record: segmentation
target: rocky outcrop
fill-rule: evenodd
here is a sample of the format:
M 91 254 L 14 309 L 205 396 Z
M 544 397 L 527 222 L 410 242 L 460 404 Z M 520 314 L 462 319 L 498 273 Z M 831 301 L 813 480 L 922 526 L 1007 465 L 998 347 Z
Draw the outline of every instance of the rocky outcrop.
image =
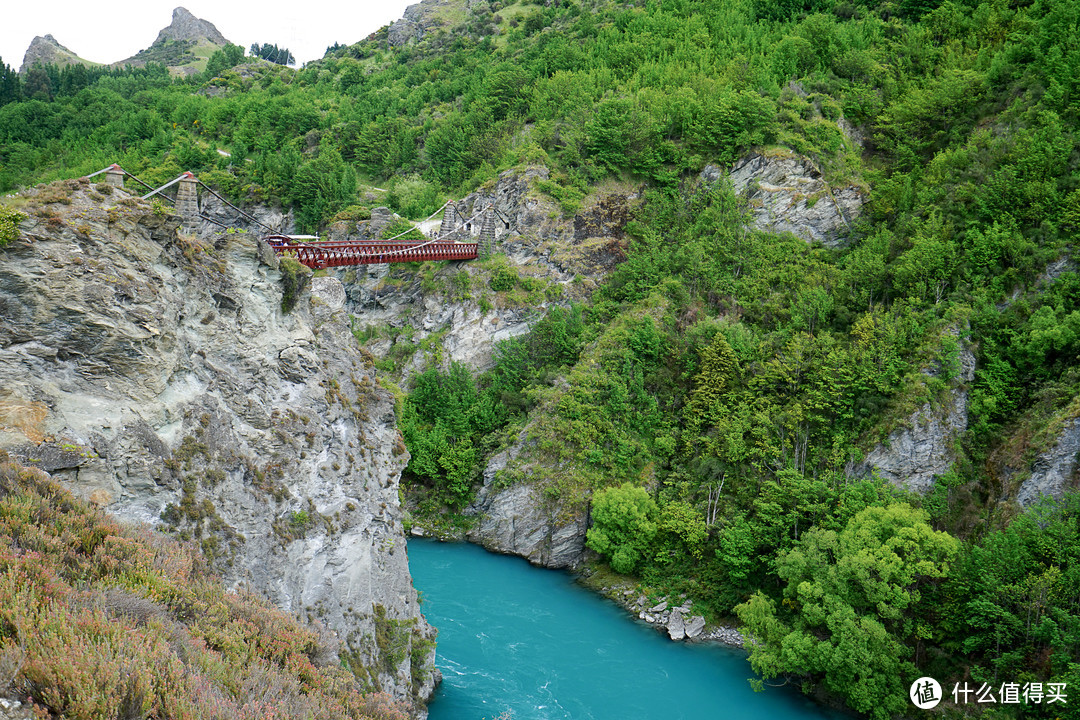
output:
M 46 65 L 55 65 L 61 68 L 70 65 L 79 64 L 92 65 L 61 44 L 50 34 L 34 37 L 25 53 L 19 72 L 23 74 L 35 64 Z
M 926 403 L 916 411 L 896 430 L 890 433 L 886 442 L 872 449 L 854 474 L 861 475 L 873 473 L 898 487 L 926 494 L 932 488 L 935 478 L 947 471 L 955 459 L 954 443 L 966 429 L 968 421 L 968 387 L 974 377 L 975 357 L 969 348 L 962 347 L 960 353 L 960 383 L 949 392 L 949 399 L 939 407 Z
M 223 36 L 211 22 L 196 17 L 186 9 L 182 7 L 178 7 L 173 10 L 171 24 L 162 29 L 155 40 L 154 45 L 163 44 L 169 41 L 206 41 L 212 44 L 222 46 L 229 44 L 228 40 Z
M 763 231 L 778 233 L 789 232 L 808 241 L 817 241 L 829 246 L 839 245 L 849 233 L 852 221 L 860 214 L 864 198 L 863 190 L 855 186 L 831 187 L 809 159 L 792 153 L 752 153 L 736 162 L 726 175 L 736 194 L 745 198 L 748 203 L 754 226 Z M 713 184 L 725 176 L 719 167 L 709 165 L 701 174 L 702 181 Z
M 1023 481 L 1017 494 L 1017 502 L 1026 508 L 1045 496 L 1061 499 L 1067 489 L 1077 488 L 1077 461 L 1080 454 L 1080 417 L 1066 423 L 1054 446 L 1042 454 L 1032 463 L 1030 476 Z
M 142 67 L 151 62 L 159 63 L 169 68 L 171 74 L 178 76 L 192 76 L 202 70 L 214 51 L 229 44 L 213 24 L 208 21 L 197 18 L 184 8 L 178 7 L 173 12 L 171 24 L 160 31 L 154 42 L 147 48 L 130 57 L 112 64 L 115 68 L 129 66 Z
M 570 568 L 579 565 L 584 555 L 584 545 L 588 522 L 587 514 L 581 511 L 573 511 L 543 497 L 542 490 L 538 485 L 525 482 L 505 485 L 500 474 L 521 450 L 521 443 L 496 454 L 489 461 L 483 473 L 483 483 L 474 502 L 463 513 L 476 518 L 476 523 L 466 537 L 494 552 L 518 555 L 537 565 L 552 568 Z
M 653 602 L 642 593 L 640 586 L 633 587 L 623 584 L 611 586 L 597 586 L 590 583 L 586 576 L 585 582 L 642 621 L 665 633 L 674 641 L 709 641 L 740 648 L 744 647 L 745 639 L 736 627 L 722 625 L 710 626 L 702 615 L 692 615 L 692 604 L 684 594 L 677 598 L 665 597 Z
M 406 8 L 401 19 L 391 24 L 388 29 L 388 42 L 393 47 L 405 45 L 410 42 L 422 39 L 431 29 L 443 24 L 435 16 L 440 9 L 446 8 L 454 4 L 449 0 L 423 0 Z M 466 7 L 470 7 L 471 3 L 467 0 Z
M 4 251 L 0 272 L 0 445 L 27 463 L 46 468 L 78 493 L 123 519 L 151 523 L 200 543 L 215 569 L 232 585 L 251 587 L 297 616 L 319 619 L 337 633 L 342 654 L 367 684 L 423 701 L 433 689 L 433 632 L 424 620 L 409 575 L 397 481 L 408 456 L 398 432 L 391 398 L 378 385 L 356 348 L 345 309 L 345 290 L 335 278 L 313 278 L 297 265 L 282 266 L 258 237 L 241 232 L 199 238 L 178 233 L 179 218 L 108 186 L 69 181 L 44 188 L 31 198 L 20 238 Z M 282 279 L 288 275 L 301 291 L 290 314 L 282 313 Z
M 171 24 L 160 31 L 152 45 L 131 57 L 112 63 L 110 67 L 121 68 L 126 66 L 143 67 L 148 62 L 160 62 L 171 70 L 174 74 L 191 75 L 199 71 L 194 65 L 200 58 L 207 59 L 215 49 L 231 44 L 211 22 L 196 17 L 183 7 L 176 7 L 173 12 Z M 59 44 L 51 34 L 40 37 L 35 37 L 25 54 L 20 72 L 23 73 L 35 64 L 55 64 L 61 67 L 74 64 L 96 65 L 79 57 L 69 49 Z

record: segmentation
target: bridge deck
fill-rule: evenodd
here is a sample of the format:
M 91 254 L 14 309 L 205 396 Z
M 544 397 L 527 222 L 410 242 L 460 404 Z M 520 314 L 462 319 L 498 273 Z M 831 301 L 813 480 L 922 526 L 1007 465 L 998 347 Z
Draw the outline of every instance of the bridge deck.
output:
M 401 262 L 418 262 L 432 260 L 469 260 L 478 257 L 478 243 L 462 243 L 451 241 L 426 240 L 421 242 L 391 242 L 369 241 L 333 242 L 295 242 L 289 236 L 269 236 L 264 239 L 279 256 L 288 255 L 309 268 L 318 269 L 356 265 Z

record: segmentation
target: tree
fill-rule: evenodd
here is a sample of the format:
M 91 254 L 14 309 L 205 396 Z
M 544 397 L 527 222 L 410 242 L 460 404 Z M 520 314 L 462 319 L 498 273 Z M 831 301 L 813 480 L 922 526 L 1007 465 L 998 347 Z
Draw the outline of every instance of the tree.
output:
M 621 486 L 598 491 L 594 496 L 592 506 L 593 526 L 587 532 L 587 546 L 609 560 L 613 570 L 622 573 L 631 573 L 636 570 L 647 555 L 657 531 L 656 517 L 657 506 L 646 490 L 628 483 Z
M 53 96 L 53 84 L 50 78 L 48 71 L 40 65 L 35 65 L 27 71 L 24 83 L 24 95 L 29 98 L 47 102 L 52 100 Z
M 787 583 L 781 610 L 774 600 L 759 591 L 735 611 L 756 643 L 749 648 L 752 667 L 766 679 L 788 674 L 804 675 L 846 698 L 853 709 L 883 720 L 906 709 L 906 686 L 915 676 L 913 642 L 929 634 L 930 609 L 921 596 L 930 581 L 947 576 L 949 564 L 960 550 L 959 540 L 930 528 L 928 514 L 901 502 L 882 507 L 869 507 L 856 514 L 840 532 L 816 528 L 806 533 L 800 544 L 781 557 L 777 574 Z
M 20 100 L 22 96 L 22 85 L 18 74 L 15 69 L 6 65 L 0 58 L 0 107 L 11 102 L 16 102 Z
M 234 67 L 243 60 L 243 50 L 240 46 L 229 44 L 223 48 L 215 51 L 208 60 L 204 75 L 207 78 L 212 78 L 217 76 L 229 69 Z
M 261 45 L 258 43 L 253 43 L 250 47 L 250 54 L 254 57 L 258 57 L 269 61 L 276 64 L 292 66 L 296 64 L 296 59 L 288 49 L 283 47 L 279 48 L 276 44 L 271 44 L 265 43 Z

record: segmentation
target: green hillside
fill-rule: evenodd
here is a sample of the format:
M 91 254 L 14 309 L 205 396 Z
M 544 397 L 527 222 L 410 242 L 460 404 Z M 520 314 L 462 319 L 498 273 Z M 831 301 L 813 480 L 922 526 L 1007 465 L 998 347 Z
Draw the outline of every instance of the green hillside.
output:
M 924 674 L 952 683 L 1063 683 L 1080 689 L 1080 495 L 1022 510 L 1014 500 L 1025 471 L 1080 412 L 1080 283 L 1071 254 L 1080 223 L 1080 4 L 1065 1 L 662 0 L 623 2 L 454 3 L 435 14 L 421 39 L 394 48 L 387 29 L 298 70 L 240 64 L 239 48 L 213 54 L 199 76 L 172 80 L 161 66 L 122 71 L 52 72 L 48 91 L 0 82 L 0 191 L 98 170 L 114 162 L 154 184 L 190 169 L 237 200 L 291 205 L 302 231 L 324 230 L 334 215 L 362 201 L 364 184 L 387 188 L 386 204 L 415 219 L 514 168 L 546 165 L 551 177 L 539 186 L 569 218 L 604 181 L 644 187 L 629 224 L 626 257 L 586 303 L 552 312 L 528 335 L 502 344 L 494 368 L 477 378 L 459 365 L 418 373 L 402 398 L 399 422 L 412 457 L 407 476 L 429 515 L 456 514 L 471 498 L 486 458 L 524 435 L 529 448 L 498 482 L 537 481 L 550 501 L 593 510 L 589 544 L 612 568 L 658 590 L 687 593 L 713 619 L 735 617 L 759 639 L 750 661 L 766 678 L 786 678 L 878 719 L 908 712 L 907 686 Z M 747 228 L 747 203 L 726 186 L 697 180 L 706 164 L 728 165 L 751 151 L 806 156 L 832 185 L 852 184 L 867 194 L 866 208 L 838 249 Z M 945 408 L 962 394 L 967 398 L 968 428 L 953 444 L 956 461 L 923 496 L 855 471 L 918 407 Z M 1067 705 L 950 705 L 955 716 L 1074 717 L 1078 697 Z M 489 290 L 530 292 L 519 277 L 492 272 Z

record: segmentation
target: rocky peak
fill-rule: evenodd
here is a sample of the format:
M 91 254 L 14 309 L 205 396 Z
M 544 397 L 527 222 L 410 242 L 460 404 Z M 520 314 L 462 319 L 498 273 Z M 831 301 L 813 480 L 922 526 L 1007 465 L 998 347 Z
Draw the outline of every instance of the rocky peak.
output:
M 154 45 L 162 44 L 169 40 L 184 40 L 197 41 L 204 38 L 216 45 L 226 45 L 230 42 L 221 34 L 213 24 L 208 21 L 197 18 L 186 9 L 182 7 L 176 7 L 173 12 L 171 24 L 160 31 Z
M 54 64 L 61 66 L 82 62 L 78 56 L 60 43 L 50 34 L 35 37 L 31 42 L 24 56 L 23 62 L 19 72 L 24 73 L 35 64 Z

